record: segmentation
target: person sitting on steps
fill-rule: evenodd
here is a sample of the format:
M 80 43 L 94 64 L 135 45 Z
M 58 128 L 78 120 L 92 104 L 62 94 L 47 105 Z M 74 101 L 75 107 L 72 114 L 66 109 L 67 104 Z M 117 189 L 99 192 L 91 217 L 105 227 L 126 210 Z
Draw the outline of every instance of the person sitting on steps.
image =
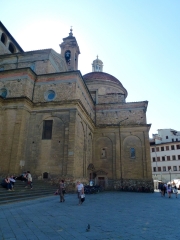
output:
M 1 184 L 2 187 L 7 188 L 8 191 L 12 191 L 12 186 L 10 181 L 10 177 L 8 176 L 6 176 L 5 180 L 4 178 Z

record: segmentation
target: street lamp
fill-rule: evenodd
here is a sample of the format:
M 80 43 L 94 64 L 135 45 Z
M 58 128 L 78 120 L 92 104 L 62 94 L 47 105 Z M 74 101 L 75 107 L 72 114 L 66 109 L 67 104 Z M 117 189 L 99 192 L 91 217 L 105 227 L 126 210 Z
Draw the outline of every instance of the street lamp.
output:
M 158 172 L 157 157 L 156 146 L 155 144 L 155 148 L 153 149 L 155 149 L 156 161 L 156 172 Z M 157 173 L 156 176 L 156 177 L 158 181 Z
M 169 169 L 170 179 L 170 184 L 171 182 L 171 169 Z
M 124 119 L 119 122 L 119 134 L 120 148 L 120 169 L 121 173 L 120 171 L 121 177 L 121 185 L 123 181 L 122 174 L 122 165 L 121 152 L 121 135 L 120 130 L 121 122 L 122 122 L 128 119 L 128 117 Z

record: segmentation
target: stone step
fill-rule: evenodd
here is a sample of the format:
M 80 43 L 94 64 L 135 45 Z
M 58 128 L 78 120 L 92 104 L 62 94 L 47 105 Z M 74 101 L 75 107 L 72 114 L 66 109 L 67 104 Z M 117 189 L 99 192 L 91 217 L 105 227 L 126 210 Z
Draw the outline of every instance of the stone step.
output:
M 0 204 L 4 204 L 9 203 L 23 201 L 31 199 L 35 199 L 37 198 L 49 196 L 55 194 L 53 193 L 57 190 L 57 186 L 53 185 L 52 186 L 49 182 L 40 180 L 37 180 L 33 181 L 33 189 L 30 189 L 30 187 L 26 188 L 24 187 L 26 186 L 25 182 L 20 181 L 16 181 L 14 187 L 14 191 L 9 191 L 1 186 L 0 189 Z
M 0 205 L 5 204 L 19 202 L 28 200 L 41 198 L 44 197 L 51 196 L 53 195 L 49 193 L 47 194 L 36 195 L 34 196 L 35 195 L 25 196 L 20 198 L 16 198 L 12 199 L 13 198 L 7 199 L 3 199 L 1 200 L 0 198 Z

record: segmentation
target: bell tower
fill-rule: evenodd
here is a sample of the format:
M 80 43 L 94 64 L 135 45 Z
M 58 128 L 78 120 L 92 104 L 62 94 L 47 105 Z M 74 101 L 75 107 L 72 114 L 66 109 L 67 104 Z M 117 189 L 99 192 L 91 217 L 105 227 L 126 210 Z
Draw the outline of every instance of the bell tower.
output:
M 63 42 L 60 45 L 61 50 L 61 54 L 64 58 L 67 65 L 67 67 L 69 71 L 78 70 L 78 56 L 80 53 L 79 47 L 75 37 L 74 38 L 72 31 L 72 27 L 70 30 L 69 36 L 65 38 L 63 38 Z

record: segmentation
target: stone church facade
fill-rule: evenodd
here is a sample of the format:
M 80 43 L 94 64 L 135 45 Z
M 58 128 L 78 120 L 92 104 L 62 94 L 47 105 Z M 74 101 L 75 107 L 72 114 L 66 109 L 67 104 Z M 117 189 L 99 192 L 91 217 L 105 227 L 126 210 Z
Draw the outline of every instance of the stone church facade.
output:
M 126 102 L 127 91 L 118 79 L 107 73 L 103 72 L 103 62 L 98 58 L 92 62 L 92 72 L 82 76 L 78 68 L 78 58 L 81 51 L 71 29 L 68 37 L 64 38 L 60 46 L 61 54 L 49 49 L 25 52 L 0 21 L 0 153 L 0 175 L 9 173 L 17 175 L 26 170 L 30 170 L 34 177 L 51 178 L 63 178 L 74 183 L 79 180 L 87 183 L 92 180 L 108 189 L 117 188 L 121 186 L 141 186 L 153 189 L 148 133 L 151 126 L 146 121 L 147 101 L 137 102 Z

